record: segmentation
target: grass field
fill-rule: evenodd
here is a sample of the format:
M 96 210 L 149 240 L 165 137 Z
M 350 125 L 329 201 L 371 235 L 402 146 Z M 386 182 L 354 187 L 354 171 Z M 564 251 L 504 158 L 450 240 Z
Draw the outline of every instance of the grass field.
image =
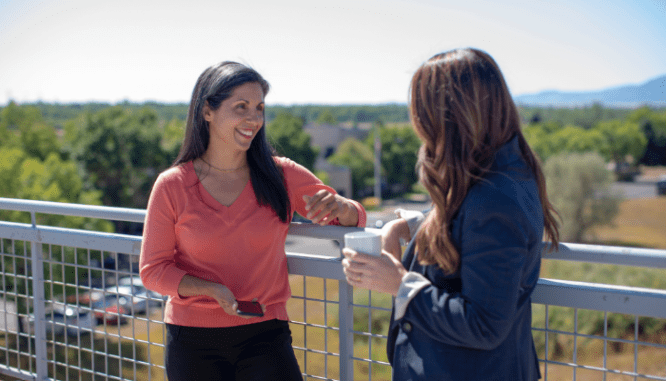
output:
M 599 228 L 591 235 L 588 243 L 661 249 L 666 249 L 666 196 L 656 198 L 632 199 L 623 201 L 618 215 L 611 226 Z M 634 267 L 569 262 L 553 260 L 543 260 L 541 277 L 649 288 L 666 289 L 666 272 L 661 269 L 650 269 Z M 666 376 L 666 350 L 643 345 L 637 348 L 638 363 L 634 364 L 634 345 L 617 343 L 606 345 L 608 368 L 628 372 L 636 372 L 662 377 Z M 603 367 L 604 340 L 579 338 L 578 343 L 577 363 L 595 367 Z M 639 340 L 666 346 L 666 321 L 653 319 L 641 318 L 639 322 Z M 634 317 L 617 314 L 608 314 L 608 337 L 634 340 Z M 549 353 L 556 355 L 548 358 L 564 362 L 573 362 L 573 336 L 552 334 L 549 338 Z M 594 311 L 578 311 L 578 329 L 580 333 L 603 335 L 603 313 Z M 574 332 L 574 314 L 571 308 L 551 307 L 549 311 L 549 324 L 551 329 Z M 589 380 L 634 380 L 634 377 L 616 374 L 606 375 L 599 371 L 578 369 L 576 373 L 576 379 Z M 574 380 L 573 368 L 564 366 L 550 365 L 547 370 L 548 380 Z M 534 306 L 534 325 L 544 327 L 545 315 L 544 306 Z M 535 334 L 535 343 L 543 349 L 545 338 Z M 657 177 L 665 171 L 661 169 L 651 174 Z M 542 364 L 542 377 L 547 371 Z
M 632 199 L 623 201 L 620 206 L 620 212 L 613 222 L 613 226 L 597 228 L 594 233 L 595 237 L 591 237 L 591 240 L 595 240 L 607 244 L 617 244 L 629 246 L 637 246 L 661 249 L 666 249 L 666 197 L 662 196 L 657 198 L 652 198 Z

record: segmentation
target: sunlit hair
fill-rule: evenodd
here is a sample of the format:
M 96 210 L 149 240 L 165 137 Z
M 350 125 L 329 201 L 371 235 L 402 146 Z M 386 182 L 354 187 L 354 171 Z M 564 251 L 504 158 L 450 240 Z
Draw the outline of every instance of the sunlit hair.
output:
M 457 49 L 434 56 L 424 63 L 413 76 L 410 89 L 410 117 L 416 132 L 423 143 L 419 153 L 418 168 L 420 180 L 429 193 L 433 201 L 433 207 L 416 238 L 419 262 L 426 265 L 437 264 L 446 274 L 457 271 L 460 261 L 460 255 L 452 243 L 450 225 L 472 185 L 481 180 L 491 167 L 495 153 L 516 135 L 524 159 L 532 169 L 537 182 L 544 218 L 545 234 L 556 248 L 560 237 L 556 219 L 557 213 L 547 198 L 545 179 L 538 159 L 527 143 L 521 131 L 519 115 L 497 63 L 487 53 L 474 49 Z
M 173 166 L 179 165 L 196 159 L 202 156 L 208 148 L 210 137 L 209 124 L 204 118 L 204 105 L 208 104 L 209 108 L 214 111 L 218 109 L 223 101 L 231 96 L 236 88 L 247 83 L 256 83 L 260 85 L 264 96 L 268 93 L 270 87 L 267 81 L 255 70 L 239 63 L 229 61 L 225 61 L 207 68 L 199 77 L 194 89 L 188 111 L 185 135 L 181 148 Z M 283 222 L 287 222 L 291 219 L 288 194 L 284 182 L 282 172 L 273 159 L 275 152 L 267 140 L 264 120 L 263 124 L 253 140 L 247 152 L 247 157 L 251 180 L 257 200 L 260 205 L 268 205 L 273 209 Z

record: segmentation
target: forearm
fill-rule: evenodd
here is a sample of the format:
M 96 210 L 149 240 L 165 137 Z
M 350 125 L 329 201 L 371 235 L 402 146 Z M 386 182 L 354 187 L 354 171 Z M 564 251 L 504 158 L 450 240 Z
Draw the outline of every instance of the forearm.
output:
M 178 287 L 178 292 L 181 297 L 200 296 L 204 296 L 215 297 L 217 290 L 225 286 L 218 283 L 206 280 L 189 275 L 184 275 Z
M 425 218 L 425 214 L 419 211 L 409 210 L 398 208 L 394 212 L 399 218 L 404 220 L 406 225 L 403 229 L 406 228 L 405 232 L 401 234 L 401 238 L 405 239 L 406 241 L 410 241 L 418 230 Z
M 180 297 L 200 296 L 207 296 L 215 299 L 228 315 L 238 315 L 237 310 L 237 300 L 231 291 L 225 285 L 202 279 L 189 275 L 184 275 L 178 287 L 178 290 Z

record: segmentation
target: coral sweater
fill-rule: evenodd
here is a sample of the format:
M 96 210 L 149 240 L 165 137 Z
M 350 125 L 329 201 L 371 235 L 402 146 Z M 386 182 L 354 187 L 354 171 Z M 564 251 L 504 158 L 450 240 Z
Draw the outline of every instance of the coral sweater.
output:
M 258 205 L 250 180 L 235 201 L 228 207 L 217 202 L 203 187 L 194 170 L 192 162 L 171 168 L 160 174 L 153 187 L 148 204 L 140 260 L 140 275 L 146 287 L 168 297 L 163 318 L 166 323 L 196 327 L 226 327 L 255 323 L 273 319 L 288 320 L 285 303 L 291 295 L 289 284 L 285 245 L 289 224 L 283 223 L 270 207 Z M 182 278 L 185 274 L 226 285 L 238 300 L 251 300 L 255 298 L 267 307 L 264 317 L 247 319 L 226 314 L 214 299 L 205 296 L 181 297 L 177 290 Z M 292 212 L 297 211 L 302 215 L 307 215 L 303 195 L 313 195 L 322 188 L 334 192 L 305 168 L 289 159 L 275 157 L 277 164 L 282 167 Z M 362 206 L 353 200 L 358 212 L 358 227 L 366 226 L 366 213 Z

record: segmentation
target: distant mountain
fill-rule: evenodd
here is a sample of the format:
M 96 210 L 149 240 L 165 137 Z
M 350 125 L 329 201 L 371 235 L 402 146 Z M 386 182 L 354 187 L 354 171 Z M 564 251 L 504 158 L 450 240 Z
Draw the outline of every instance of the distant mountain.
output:
M 628 85 L 611 88 L 605 90 L 586 92 L 574 92 L 546 91 L 535 94 L 529 94 L 513 97 L 517 104 L 526 106 L 580 107 L 595 103 L 599 103 L 607 107 L 628 108 L 632 108 L 644 105 L 660 107 L 666 106 L 666 74 L 639 85 Z

